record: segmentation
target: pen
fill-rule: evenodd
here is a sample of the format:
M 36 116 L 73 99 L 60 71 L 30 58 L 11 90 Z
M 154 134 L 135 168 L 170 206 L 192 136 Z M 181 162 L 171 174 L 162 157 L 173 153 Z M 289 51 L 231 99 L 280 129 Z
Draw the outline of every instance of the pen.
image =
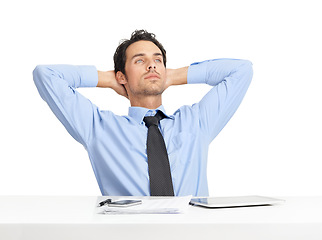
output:
M 107 199 L 103 201 L 98 204 L 98 207 L 100 207 L 112 202 L 112 199 Z

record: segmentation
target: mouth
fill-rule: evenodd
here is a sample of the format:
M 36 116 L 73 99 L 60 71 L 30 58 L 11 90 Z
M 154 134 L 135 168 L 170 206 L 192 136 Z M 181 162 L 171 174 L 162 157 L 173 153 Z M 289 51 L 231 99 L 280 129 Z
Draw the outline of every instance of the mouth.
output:
M 160 76 L 158 74 L 154 73 L 150 73 L 148 74 L 143 78 L 146 79 L 160 79 Z

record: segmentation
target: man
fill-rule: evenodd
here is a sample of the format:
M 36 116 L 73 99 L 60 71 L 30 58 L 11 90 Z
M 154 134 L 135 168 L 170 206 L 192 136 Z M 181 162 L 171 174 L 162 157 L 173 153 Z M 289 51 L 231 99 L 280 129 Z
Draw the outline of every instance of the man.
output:
M 153 195 L 150 184 L 151 172 L 147 147 L 149 126 L 146 122 L 147 116 L 162 115 L 162 119 L 156 124 L 163 137 L 167 153 L 172 194 L 176 196 L 190 195 L 197 196 L 208 196 L 207 169 L 208 146 L 230 119 L 238 107 L 247 90 L 252 78 L 252 65 L 249 61 L 232 59 L 220 59 L 194 63 L 188 67 L 173 69 L 166 69 L 166 52 L 161 44 L 155 39 L 155 35 L 142 30 L 133 32 L 131 38 L 119 45 L 114 55 L 115 71 L 100 72 L 93 66 L 81 66 L 59 65 L 37 66 L 33 73 L 35 83 L 41 96 L 48 104 L 51 109 L 72 136 L 86 148 L 97 180 L 101 191 L 103 195 Z M 203 98 L 200 102 L 190 106 L 184 106 L 180 108 L 172 115 L 167 114 L 162 104 L 162 94 L 170 85 L 204 83 L 214 86 Z M 131 105 L 128 116 L 118 116 L 109 111 L 102 111 L 77 91 L 77 87 L 101 87 L 112 88 L 119 94 L 128 98 Z M 163 181 L 163 177 L 159 178 L 156 182 Z

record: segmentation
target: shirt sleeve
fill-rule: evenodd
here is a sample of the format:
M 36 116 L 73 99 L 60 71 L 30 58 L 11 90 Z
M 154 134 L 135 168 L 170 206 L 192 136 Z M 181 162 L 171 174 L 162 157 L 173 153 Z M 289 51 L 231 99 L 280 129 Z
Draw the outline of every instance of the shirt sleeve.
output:
M 38 65 L 33 72 L 33 79 L 42 99 L 47 102 L 48 105 L 56 116 L 62 123 L 75 140 L 86 146 L 86 143 L 91 136 L 92 130 L 93 120 L 98 111 L 97 107 L 86 98 L 76 91 L 76 88 L 81 87 L 95 87 L 98 82 L 97 69 L 93 66 L 54 65 Z
M 199 113 L 199 122 L 201 130 L 204 132 L 205 136 L 208 136 L 209 143 L 216 137 L 234 114 L 241 102 L 250 84 L 253 73 L 251 61 L 235 59 L 215 59 L 191 64 L 188 70 L 188 84 L 205 83 L 214 86 L 202 99 L 199 103 L 193 105 L 193 108 L 197 108 Z

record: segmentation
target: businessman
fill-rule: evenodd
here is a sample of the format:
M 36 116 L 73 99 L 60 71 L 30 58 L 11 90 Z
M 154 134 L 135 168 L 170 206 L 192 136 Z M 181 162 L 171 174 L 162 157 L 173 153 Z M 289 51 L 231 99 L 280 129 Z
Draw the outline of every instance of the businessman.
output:
M 247 90 L 252 78 L 252 63 L 246 60 L 230 59 L 217 59 L 194 63 L 189 66 L 177 69 L 166 69 L 166 52 L 161 43 L 156 40 L 155 35 L 144 30 L 135 30 L 129 40 L 123 40 L 118 47 L 114 55 L 114 71 L 99 71 L 93 66 L 51 65 L 39 65 L 34 69 L 33 74 L 34 81 L 41 96 L 74 139 L 83 145 L 87 151 L 97 180 L 101 191 L 103 195 L 128 196 L 181 196 L 185 195 L 202 196 L 208 196 L 207 169 L 208 146 L 226 124 L 238 108 Z M 182 106 L 172 114 L 167 113 L 162 103 L 162 94 L 168 87 L 183 84 L 207 84 L 214 87 L 203 97 L 201 101 L 190 106 Z M 127 116 L 119 116 L 110 111 L 101 110 L 88 99 L 83 96 L 76 90 L 81 87 L 97 87 L 110 88 L 120 95 L 129 99 L 131 105 Z

